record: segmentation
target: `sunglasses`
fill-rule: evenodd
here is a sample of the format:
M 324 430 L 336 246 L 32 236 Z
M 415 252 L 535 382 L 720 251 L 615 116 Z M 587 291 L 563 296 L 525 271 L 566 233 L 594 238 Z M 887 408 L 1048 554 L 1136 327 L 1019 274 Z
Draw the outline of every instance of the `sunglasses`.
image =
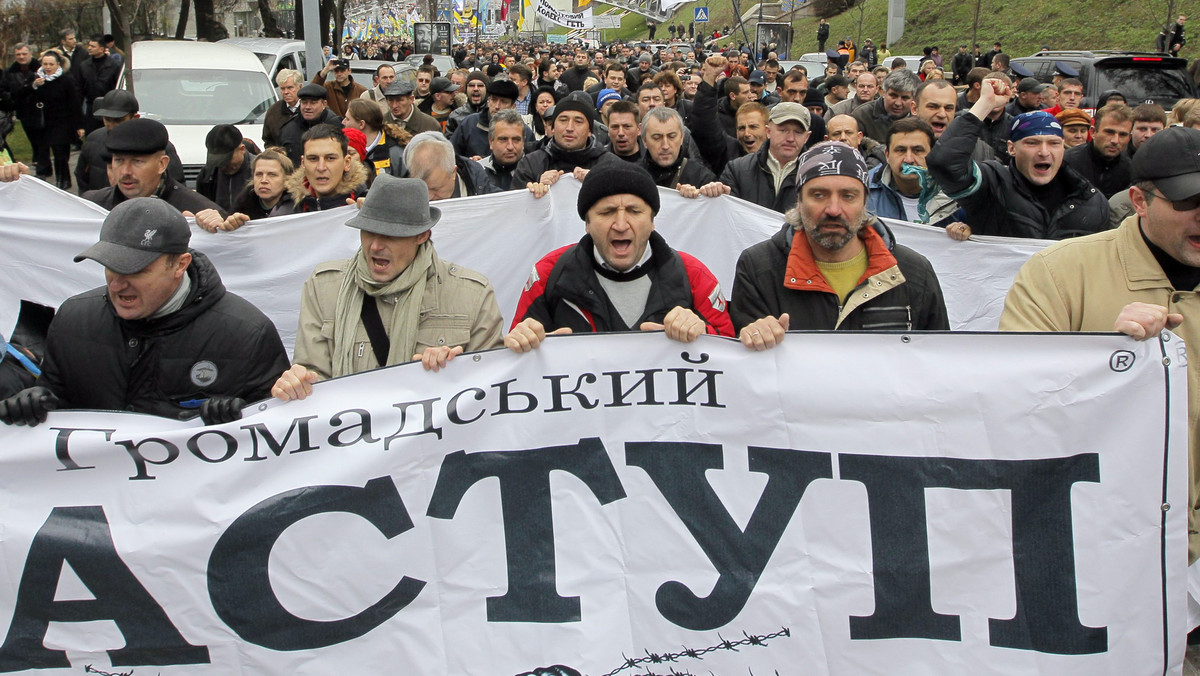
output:
M 1200 207 L 1200 194 L 1198 194 L 1183 200 L 1169 200 L 1166 196 L 1150 190 L 1145 190 L 1146 193 L 1153 195 L 1171 204 L 1172 209 L 1178 212 L 1183 212 L 1192 211 Z

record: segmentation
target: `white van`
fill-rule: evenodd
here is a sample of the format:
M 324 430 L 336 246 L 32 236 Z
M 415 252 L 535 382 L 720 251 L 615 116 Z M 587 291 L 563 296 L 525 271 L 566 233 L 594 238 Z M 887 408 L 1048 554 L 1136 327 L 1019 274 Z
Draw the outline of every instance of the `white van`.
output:
M 267 109 L 278 100 L 278 94 L 258 57 L 248 50 L 228 44 L 165 40 L 134 43 L 132 53 L 133 91 L 138 101 L 141 115 L 164 123 L 182 161 L 187 184 L 192 187 L 206 160 L 205 138 L 214 125 L 224 123 L 236 124 L 246 137 L 261 145 L 262 126 Z M 127 88 L 123 73 L 117 88 Z
M 304 41 L 280 38 L 235 37 L 220 40 L 218 44 L 232 44 L 246 49 L 258 56 L 272 82 L 275 82 L 275 77 L 281 69 L 299 70 L 306 82 L 311 75 L 306 68 L 306 56 Z

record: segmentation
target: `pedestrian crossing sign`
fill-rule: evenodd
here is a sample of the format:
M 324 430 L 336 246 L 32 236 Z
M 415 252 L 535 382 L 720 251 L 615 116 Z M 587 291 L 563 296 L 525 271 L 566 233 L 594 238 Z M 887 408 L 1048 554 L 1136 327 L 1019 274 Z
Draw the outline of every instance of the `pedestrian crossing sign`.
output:
M 451 18 L 449 10 L 439 10 L 437 15 L 439 21 L 450 21 Z
M 709 22 L 709 11 L 708 7 L 696 7 L 694 10 L 694 17 L 693 21 L 697 23 Z

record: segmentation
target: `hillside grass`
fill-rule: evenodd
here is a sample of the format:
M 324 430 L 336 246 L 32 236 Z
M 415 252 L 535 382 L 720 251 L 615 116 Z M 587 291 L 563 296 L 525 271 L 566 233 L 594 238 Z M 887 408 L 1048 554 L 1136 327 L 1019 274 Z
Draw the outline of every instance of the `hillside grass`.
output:
M 976 40 L 986 53 L 997 39 L 1009 54 L 1022 57 L 1037 52 L 1043 44 L 1055 49 L 1112 49 L 1150 51 L 1166 14 L 1166 1 L 1156 0 L 1013 0 L 999 13 L 994 3 L 982 3 Z M 970 43 L 975 5 L 971 0 L 908 0 L 905 34 L 895 45 L 888 45 L 893 54 L 920 54 L 924 45 L 937 45 L 947 61 L 961 43 Z M 858 6 L 828 20 L 831 27 L 827 48 L 835 47 L 838 40 L 848 35 L 861 45 L 864 38 L 872 38 L 877 45 L 886 40 L 887 0 L 866 0 L 860 34 Z M 690 2 L 678 7 L 670 23 L 690 23 L 694 6 L 709 6 L 710 23 L 696 25 L 710 34 L 716 28 L 728 25 L 733 33 L 721 44 L 736 46 L 743 40 L 731 2 L 712 3 Z M 792 58 L 816 50 L 816 28 L 819 20 L 814 17 L 794 17 L 792 22 L 794 37 Z M 640 41 L 649 39 L 644 17 L 630 12 L 623 20 L 621 28 L 604 31 L 605 40 Z M 1200 0 L 1176 2 L 1176 14 L 1193 15 L 1192 5 L 1200 6 Z M 1180 55 L 1187 58 L 1200 43 L 1194 33 Z M 654 38 L 665 42 L 671 36 L 662 25 Z M 598 15 L 610 6 L 598 2 L 591 4 Z M 739 8 L 745 13 L 756 3 L 742 0 Z M 750 40 L 755 39 L 752 29 L 746 28 Z

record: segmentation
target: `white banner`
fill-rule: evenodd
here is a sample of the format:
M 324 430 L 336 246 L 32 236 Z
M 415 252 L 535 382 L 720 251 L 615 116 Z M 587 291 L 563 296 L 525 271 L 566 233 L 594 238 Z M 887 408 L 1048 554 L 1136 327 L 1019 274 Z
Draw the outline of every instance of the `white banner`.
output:
M 236 423 L 213 427 L 133 414 L 59 411 L 35 429 L 0 426 L 4 527 L 0 542 L 0 670 L 181 674 L 374 673 L 503 676 L 558 663 L 591 675 L 665 673 L 766 674 L 1180 674 L 1184 652 L 1187 475 L 1185 365 L 1174 358 L 1178 340 L 1140 342 L 1113 335 L 908 334 L 794 334 L 769 353 L 749 352 L 734 340 L 706 337 L 686 346 L 647 334 L 555 336 L 534 354 L 501 350 L 460 356 L 438 374 L 410 364 L 319 383 L 305 402 L 261 402 Z
M 565 12 L 554 7 L 549 0 L 536 0 L 535 9 L 537 14 L 556 24 L 573 29 L 588 29 L 593 27 L 593 16 L 592 7 L 588 6 L 578 13 Z
M 11 334 L 22 298 L 55 308 L 68 297 L 103 284 L 103 269 L 93 262 L 71 263 L 74 256 L 95 243 L 106 210 L 33 178 L 23 177 L 19 182 L 0 185 L 0 333 Z M 532 265 L 550 250 L 578 240 L 585 230 L 575 207 L 580 183 L 565 175 L 544 199 L 536 200 L 524 191 L 438 202 L 444 215 L 432 234 L 440 257 L 483 272 L 493 284 L 507 326 Z M 302 284 L 319 262 L 351 256 L 358 246 L 358 231 L 342 225 L 354 212 L 349 208 L 255 221 L 234 232 L 213 234 L 194 228 L 191 246 L 210 255 L 228 288 L 251 301 L 273 320 L 290 351 L 294 340 Z M 998 325 L 1004 297 L 1020 265 L 1048 242 L 994 237 L 955 243 L 939 228 L 887 220 L 898 241 L 926 255 L 938 273 L 953 329 L 994 330 Z M 701 259 L 721 281 L 726 297 L 730 295 L 736 261 L 742 250 L 773 235 L 783 224 L 782 215 L 732 197 L 684 199 L 674 190 L 660 189 L 662 208 L 654 223 L 670 244 Z

